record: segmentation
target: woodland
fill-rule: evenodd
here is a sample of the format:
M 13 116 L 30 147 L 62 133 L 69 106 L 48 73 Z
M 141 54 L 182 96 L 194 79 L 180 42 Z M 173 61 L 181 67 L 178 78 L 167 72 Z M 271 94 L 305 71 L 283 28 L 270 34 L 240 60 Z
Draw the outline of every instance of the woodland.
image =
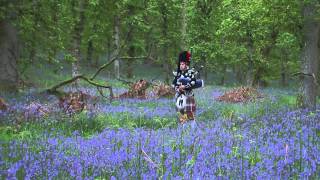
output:
M 45 0 L 0 0 L 0 179 L 196 179 L 320 179 L 320 0 L 314 0 Z M 175 89 L 171 86 L 178 63 L 178 54 L 188 50 L 191 54 L 191 67 L 197 71 L 197 79 L 203 80 L 205 86 L 193 90 L 196 101 L 195 126 L 189 122 L 183 123 L 177 121 Z

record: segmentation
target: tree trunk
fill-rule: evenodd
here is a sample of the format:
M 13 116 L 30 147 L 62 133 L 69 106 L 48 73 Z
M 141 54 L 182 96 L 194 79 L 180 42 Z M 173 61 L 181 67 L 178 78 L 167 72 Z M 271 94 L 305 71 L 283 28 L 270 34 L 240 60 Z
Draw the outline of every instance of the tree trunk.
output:
M 248 64 L 247 75 L 247 79 L 246 77 L 247 83 L 246 81 L 247 86 L 252 86 L 253 84 L 254 68 L 254 64 L 253 55 L 254 51 L 252 35 L 250 32 L 247 33 L 248 37 L 248 42 L 247 46 L 248 50 Z
M 235 77 L 237 81 L 239 84 L 243 84 L 244 83 L 245 75 L 243 69 L 240 65 L 236 65 L 234 68 L 234 70 L 236 77 Z
M 53 13 L 52 17 L 53 21 L 53 27 L 56 27 L 58 26 L 58 21 L 59 21 L 58 17 L 59 9 L 59 4 L 57 3 L 52 3 L 52 6 L 50 8 L 52 9 Z M 58 47 L 56 43 L 55 43 L 50 47 L 49 48 L 49 55 L 48 60 L 49 58 L 49 63 L 53 63 L 55 60 L 58 49 Z M 58 39 L 58 35 L 57 30 L 56 30 L 53 28 L 50 30 L 53 32 L 49 33 L 57 40 Z M 59 68 L 58 68 L 53 71 L 56 73 L 59 71 Z
M 153 33 L 153 28 L 155 27 L 151 27 L 143 36 L 144 36 L 145 43 L 145 49 L 148 55 L 148 56 L 153 57 L 154 47 L 155 41 L 152 39 L 154 38 Z M 149 16 L 148 13 L 143 13 L 143 18 L 145 23 L 148 24 L 153 20 L 152 17 Z M 146 64 L 153 63 L 152 60 L 153 59 L 147 58 L 144 61 L 144 63 L 148 63 Z M 144 6 L 145 10 L 146 9 L 149 7 L 148 2 L 149 1 L 145 1 Z
M 169 75 L 171 75 L 169 67 L 169 64 L 170 62 L 168 58 L 168 46 L 167 42 L 168 28 L 168 21 L 167 8 L 165 3 L 161 2 L 160 7 L 161 11 L 162 23 L 162 33 L 163 37 L 165 40 L 165 42 L 163 46 L 163 59 L 164 65 L 165 81 L 167 83 L 169 83 L 170 79 Z
M 33 32 L 29 41 L 30 42 L 30 46 L 27 48 L 29 53 L 28 60 L 26 63 L 22 63 L 25 65 L 21 69 L 20 73 L 23 77 L 24 72 L 31 66 L 35 63 L 37 52 L 37 35 L 39 31 L 40 23 L 40 19 L 39 21 L 40 15 L 39 16 L 40 8 L 40 3 L 35 1 L 33 1 L 32 4 L 32 18 L 33 22 L 32 26 L 34 27 Z
M 113 41 L 111 36 L 110 39 L 108 37 L 107 44 L 107 60 L 110 60 L 112 57 L 112 52 L 114 43 L 114 39 Z M 112 74 L 113 73 L 108 72 L 108 77 L 111 78 Z
M 319 54 L 318 49 L 319 33 L 320 23 L 316 19 L 317 10 L 316 7 L 316 3 L 314 0 L 314 4 L 310 3 L 304 5 L 303 10 L 304 23 L 303 26 L 303 43 L 301 59 L 302 61 L 302 73 L 304 74 L 301 78 L 302 82 L 301 91 L 302 99 L 301 106 L 304 108 L 308 108 L 314 110 L 316 109 L 316 105 L 317 81 L 316 77 L 318 69 Z
M 186 37 L 187 35 L 186 36 L 187 32 L 186 33 L 187 25 L 187 19 L 186 14 L 187 16 L 186 10 L 187 6 L 187 2 L 186 1 L 188 0 L 182 0 L 182 22 L 181 31 L 182 39 L 180 43 L 180 46 L 181 50 L 186 50 L 187 46 L 186 48 Z
M 252 52 L 250 48 L 249 50 L 248 61 L 248 65 L 246 77 L 246 85 L 248 86 L 252 86 L 253 84 L 253 79 L 254 69 L 254 65 L 252 56 Z
M 84 15 L 85 5 L 85 0 L 80 0 L 79 4 L 78 9 L 75 9 L 75 19 L 77 19 L 76 22 L 74 29 L 73 43 L 72 54 L 74 58 L 74 62 L 72 64 L 72 77 L 79 75 L 79 71 L 80 67 L 79 62 L 81 58 L 81 53 L 80 48 L 81 46 L 82 34 L 84 27 L 85 13 Z M 77 18 L 78 16 L 79 18 L 79 19 Z
M 7 22 L 3 21 L 0 21 L 0 91 L 9 91 L 7 92 L 17 91 L 18 87 L 18 77 L 19 79 L 17 68 L 17 62 L 19 57 L 18 36 L 16 29 L 11 25 Z
M 225 84 L 226 74 L 227 65 L 225 63 L 223 66 L 222 72 L 222 76 L 220 80 L 220 84 L 218 85 L 224 85 Z
M 282 87 L 286 87 L 288 85 L 287 76 L 287 67 L 286 62 L 287 64 L 287 59 L 286 59 L 288 56 L 286 52 L 284 52 L 284 54 L 282 58 L 281 59 L 281 85 Z
M 261 86 L 264 87 L 266 86 L 266 82 L 264 81 L 262 81 L 262 77 L 264 73 L 265 75 L 265 71 L 266 71 L 264 67 L 260 66 L 259 66 L 254 74 L 253 83 L 252 81 L 252 86 L 259 86 L 257 87 Z
M 169 67 L 170 69 L 169 63 L 165 61 L 163 61 L 167 63 L 164 64 L 164 69 L 165 71 L 163 72 L 167 73 L 165 75 L 165 82 L 168 84 L 170 80 L 170 76 L 168 75 L 171 75 L 170 71 Z M 168 48 L 166 44 L 163 50 L 164 56 L 163 55 L 164 60 L 167 60 L 168 58 L 168 54 L 167 56 L 168 52 Z
M 87 50 L 87 63 L 89 64 L 93 64 L 92 61 L 93 53 L 94 49 L 92 40 L 89 40 Z
M 35 60 L 37 53 L 37 32 L 39 32 L 40 23 L 39 20 L 40 14 L 39 16 L 40 8 L 40 3 L 36 1 L 33 1 L 32 4 L 33 7 L 32 8 L 33 13 L 32 16 L 33 21 L 33 25 L 32 25 L 34 28 L 33 32 L 31 36 L 31 42 L 30 40 L 31 45 L 30 48 L 29 61 L 32 65 L 35 61 Z
M 133 61 L 132 59 L 128 59 L 127 62 L 127 78 L 132 78 L 133 76 L 133 66 L 132 68 Z M 135 49 L 134 46 L 130 46 L 128 52 L 128 56 L 130 57 L 134 57 L 135 53 Z
M 207 82 L 208 80 L 208 69 L 209 68 L 205 67 L 203 69 L 204 73 L 203 71 L 203 80 Z
M 201 65 L 202 67 L 203 65 L 203 68 L 199 67 L 201 69 L 196 69 L 200 71 L 201 71 L 200 74 L 201 77 L 200 78 L 204 80 L 206 82 L 208 79 L 208 74 L 209 68 L 207 68 L 207 54 L 205 53 L 200 53 Z
M 318 76 L 317 74 L 316 78 L 317 76 L 316 80 L 317 78 L 317 97 L 320 97 L 320 92 L 319 88 L 320 84 L 320 70 L 317 71 Z M 318 52 L 320 52 L 320 29 L 318 32 Z M 318 69 L 320 68 L 320 54 L 318 54 Z
M 128 42 L 129 48 L 127 53 L 129 57 L 134 57 L 135 55 L 135 48 L 133 44 L 133 32 L 134 28 L 132 23 L 129 23 L 128 32 L 129 30 L 127 38 Z M 133 61 L 132 59 L 128 59 L 126 62 L 127 70 L 127 75 L 126 73 L 127 78 L 132 78 L 133 76 L 133 69 L 132 64 L 133 66 Z M 128 17 L 133 16 L 134 12 L 134 7 L 131 5 L 129 5 L 128 10 Z
M 87 50 L 87 56 L 86 60 L 88 65 L 92 66 L 97 63 L 95 62 L 94 62 L 93 58 L 95 49 L 92 38 L 90 38 L 88 43 Z M 91 34 L 96 34 L 97 32 L 97 25 L 98 24 L 94 23 L 93 28 L 93 33 Z M 97 58 L 94 59 L 97 60 Z M 99 65 L 95 66 L 98 67 L 98 66 Z
M 114 18 L 114 38 L 115 48 L 116 48 L 115 52 L 120 52 L 120 29 L 119 31 L 120 27 L 120 20 L 118 16 L 116 15 Z M 120 60 L 118 59 L 117 58 L 114 62 L 114 75 L 116 79 L 120 79 Z M 114 53 L 115 55 L 118 53 Z
M 256 72 L 254 73 L 253 86 L 266 86 L 267 84 L 268 83 L 264 80 L 261 79 L 265 76 L 265 75 L 267 71 L 265 62 L 264 64 L 261 62 L 256 64 Z M 268 61 L 269 60 L 271 51 L 274 46 L 275 46 L 278 35 L 278 29 L 277 31 L 274 27 L 270 35 L 270 41 L 265 47 L 261 49 L 261 53 L 264 59 Z

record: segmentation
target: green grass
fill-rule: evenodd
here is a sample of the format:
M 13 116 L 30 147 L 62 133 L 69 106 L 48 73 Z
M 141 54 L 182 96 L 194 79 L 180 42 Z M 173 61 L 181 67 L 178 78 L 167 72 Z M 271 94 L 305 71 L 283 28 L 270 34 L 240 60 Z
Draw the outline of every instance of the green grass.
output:
M 50 118 L 44 119 L 40 122 L 28 122 L 24 123 L 14 126 L 0 126 L 0 141 L 7 142 L 16 139 L 24 140 L 27 139 L 36 139 L 41 137 L 43 133 L 57 133 L 62 134 L 66 136 L 71 136 L 75 131 L 79 133 L 82 137 L 89 137 L 98 133 L 102 131 L 107 128 L 114 128 L 112 129 L 123 128 L 133 129 L 136 128 L 145 128 L 156 129 L 168 127 L 173 128 L 178 125 L 176 119 L 171 117 L 164 118 L 160 117 L 154 117 L 151 119 L 147 119 L 143 117 L 135 117 L 128 113 L 126 114 L 109 115 L 103 114 L 99 114 L 91 118 L 90 118 L 83 112 L 70 117 L 62 117 L 58 120 L 54 120 Z

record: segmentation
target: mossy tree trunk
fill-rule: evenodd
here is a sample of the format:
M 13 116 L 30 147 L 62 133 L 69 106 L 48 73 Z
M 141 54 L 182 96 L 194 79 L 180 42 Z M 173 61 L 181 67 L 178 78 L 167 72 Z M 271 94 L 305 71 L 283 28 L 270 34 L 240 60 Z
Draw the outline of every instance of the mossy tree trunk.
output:
M 19 56 L 19 50 L 18 37 L 16 29 L 9 23 L 5 21 L 1 21 L 0 24 L 0 91 L 17 91 L 18 87 L 18 79 L 19 79 L 17 67 L 17 63 Z
M 303 8 L 303 16 L 304 20 L 303 29 L 303 44 L 301 57 L 302 65 L 301 69 L 302 73 L 301 80 L 302 80 L 301 91 L 302 99 L 301 105 L 303 108 L 307 108 L 315 110 L 316 108 L 317 84 L 317 80 L 316 76 L 318 72 L 319 60 L 319 50 L 318 46 L 319 36 L 320 24 L 316 17 L 317 13 L 316 5 L 316 1 L 313 3 L 306 3 Z

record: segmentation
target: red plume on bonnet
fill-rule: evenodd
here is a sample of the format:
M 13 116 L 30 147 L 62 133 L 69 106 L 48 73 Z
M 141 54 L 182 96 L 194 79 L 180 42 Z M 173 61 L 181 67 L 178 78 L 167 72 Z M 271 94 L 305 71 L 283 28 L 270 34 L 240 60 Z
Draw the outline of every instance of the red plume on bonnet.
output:
M 179 56 L 179 65 L 180 63 L 181 62 L 185 62 L 189 67 L 191 58 L 191 53 L 188 51 L 184 51 L 180 53 Z

